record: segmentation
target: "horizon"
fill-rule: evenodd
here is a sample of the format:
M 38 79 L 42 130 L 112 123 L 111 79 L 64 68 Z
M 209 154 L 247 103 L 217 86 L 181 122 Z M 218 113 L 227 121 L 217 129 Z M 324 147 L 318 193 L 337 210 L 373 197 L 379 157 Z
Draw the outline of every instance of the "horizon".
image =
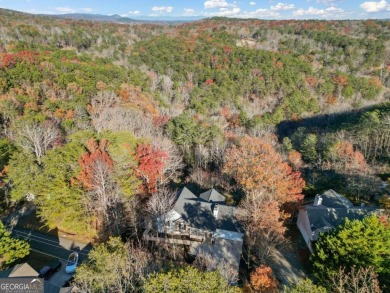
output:
M 265 1 L 231 1 L 223 0 L 191 1 L 191 3 L 184 3 L 178 0 L 156 0 L 150 1 L 146 4 L 139 0 L 135 0 L 130 3 L 114 0 L 109 3 L 101 1 L 95 1 L 92 6 L 89 0 L 59 0 L 54 4 L 46 0 L 16 0 L 7 3 L 0 1 L 0 8 L 9 9 L 32 14 L 62 15 L 67 14 L 77 14 L 104 15 L 108 16 L 117 15 L 137 20 L 148 19 L 160 20 L 177 19 L 187 19 L 196 20 L 218 16 L 223 17 L 248 19 L 285 20 L 293 19 L 298 20 L 312 19 L 325 20 L 347 20 L 370 19 L 388 19 L 390 15 L 390 3 L 386 0 L 375 1 L 331 0 L 325 0 Z

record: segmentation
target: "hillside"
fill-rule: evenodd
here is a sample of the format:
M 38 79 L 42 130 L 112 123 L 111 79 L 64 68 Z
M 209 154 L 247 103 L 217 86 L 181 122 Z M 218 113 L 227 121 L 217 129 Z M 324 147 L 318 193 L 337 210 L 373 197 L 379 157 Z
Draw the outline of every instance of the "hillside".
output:
M 285 244 L 288 221 L 304 198 L 333 189 L 349 198 L 354 204 L 379 205 L 376 199 L 385 193 L 383 182 L 390 177 L 390 22 L 381 20 L 244 20 L 218 17 L 183 23 L 146 23 L 118 16 L 84 15 L 64 15 L 60 17 L 35 15 L 0 9 L 0 152 L 0 201 L 2 217 L 25 205 L 36 207 L 39 225 L 89 239 L 95 244 L 103 243 L 97 255 L 108 255 L 112 250 L 124 251 L 112 236 L 131 234 L 135 244 L 125 248 L 144 260 L 152 254 L 158 261 L 142 272 L 134 272 L 134 288 L 141 290 L 146 272 L 160 272 L 189 260 L 186 250 L 140 244 L 146 218 L 161 217 L 172 205 L 172 195 L 185 185 L 198 194 L 210 188 L 216 188 L 224 195 L 229 205 L 238 205 L 241 223 L 246 228 L 244 253 L 247 259 L 239 274 L 244 287 L 255 268 L 268 263 L 271 249 Z M 187 269 L 174 274 L 193 274 Z M 208 264 L 198 263 L 200 269 Z

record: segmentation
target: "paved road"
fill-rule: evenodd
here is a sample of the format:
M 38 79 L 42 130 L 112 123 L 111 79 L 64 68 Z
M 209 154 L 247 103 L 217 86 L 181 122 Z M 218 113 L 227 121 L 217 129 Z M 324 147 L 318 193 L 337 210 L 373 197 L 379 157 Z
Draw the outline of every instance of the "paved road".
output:
M 14 227 L 12 231 L 12 235 L 17 237 L 28 241 L 32 250 L 57 258 L 61 260 L 66 260 L 71 252 L 74 251 L 78 252 L 79 256 L 79 262 L 86 261 L 88 254 L 92 247 L 91 244 L 88 244 L 74 241 L 62 236 L 54 236 L 32 230 L 22 228 L 18 227 Z

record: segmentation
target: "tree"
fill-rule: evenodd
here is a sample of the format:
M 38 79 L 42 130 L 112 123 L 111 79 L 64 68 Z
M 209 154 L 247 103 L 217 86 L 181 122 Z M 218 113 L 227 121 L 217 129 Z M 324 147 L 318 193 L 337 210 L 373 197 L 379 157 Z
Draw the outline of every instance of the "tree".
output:
M 164 167 L 168 159 L 168 155 L 165 151 L 153 148 L 153 146 L 149 144 L 144 143 L 137 146 L 136 154 L 136 158 L 138 162 L 138 167 L 137 169 L 138 175 L 144 182 L 144 192 L 149 193 L 153 193 L 157 191 L 157 184 L 160 179 L 163 175 Z
M 324 287 L 317 285 L 314 284 L 310 279 L 306 278 L 304 279 L 300 279 L 299 281 L 288 286 L 289 287 L 285 286 L 283 290 L 283 293 L 327 293 L 327 291 Z
M 88 152 L 84 153 L 79 160 L 81 170 L 77 178 L 89 193 L 90 197 L 87 204 L 91 210 L 96 213 L 97 221 L 97 228 L 102 228 L 103 232 L 107 227 L 110 231 L 113 225 L 118 232 L 119 227 L 120 217 L 119 215 L 121 210 L 119 207 L 122 199 L 119 188 L 114 179 L 113 174 L 113 162 L 106 150 L 107 140 L 103 139 L 98 144 L 94 139 L 90 139 L 87 143 L 88 148 Z
M 147 202 L 145 209 L 152 216 L 154 220 L 160 219 L 161 223 L 165 223 L 165 216 L 172 208 L 174 204 L 176 199 L 176 195 L 173 192 L 166 188 L 162 188 L 152 195 Z
M 226 293 L 241 292 L 238 288 L 230 286 L 228 282 L 216 271 L 210 272 L 202 272 L 195 268 L 188 266 L 184 268 L 179 268 L 164 272 L 152 274 L 146 281 L 144 285 L 144 291 L 147 293 L 152 293 L 156 292 L 167 293 L 185 292 L 192 293 Z
M 2 269 L 18 260 L 23 258 L 27 256 L 30 252 L 30 246 L 26 241 L 17 239 L 11 237 L 11 233 L 7 231 L 2 222 L 0 220 L 0 269 Z
M 306 161 L 311 162 L 316 162 L 317 158 L 318 158 L 317 147 L 318 139 L 316 134 L 308 134 L 305 138 L 301 146 L 300 150 L 303 157 Z
M 131 292 L 141 292 L 142 285 L 145 279 L 147 274 L 152 272 L 156 267 L 156 263 L 144 249 L 134 247 L 131 243 L 123 243 L 120 238 L 112 237 L 106 243 L 100 244 L 94 247 L 90 252 L 88 256 L 89 260 L 78 267 L 75 277 L 75 281 L 79 288 L 87 292 L 105 293 L 106 292 L 116 292 L 120 293 Z
M 42 160 L 43 169 L 38 179 L 39 187 L 39 192 L 34 202 L 38 207 L 37 213 L 41 219 L 45 222 L 49 229 L 58 229 L 91 238 L 95 236 L 96 230 L 90 225 L 93 221 L 93 213 L 87 209 L 86 202 L 87 197 L 82 187 L 75 179 L 79 174 L 81 168 L 78 161 L 85 151 L 84 142 L 76 138 L 72 138 L 66 145 L 49 150 Z M 87 134 L 83 132 L 82 136 L 85 137 Z
M 359 151 L 353 149 L 353 145 L 348 141 L 340 141 L 335 144 L 331 150 L 331 158 L 333 161 L 333 165 L 335 169 L 344 172 L 351 174 L 356 173 L 367 173 L 369 168 L 362 153 Z
M 36 157 L 38 164 L 41 164 L 41 159 L 49 148 L 59 143 L 60 137 L 60 133 L 57 127 L 51 121 L 47 121 L 41 124 L 33 123 L 29 123 L 25 125 L 18 127 L 17 136 L 17 141 L 20 146 L 24 149 L 33 153 Z
M 277 286 L 278 284 L 276 279 L 273 275 L 272 270 L 269 266 L 262 265 L 258 267 L 250 274 L 250 279 L 252 287 L 258 292 L 265 292 L 263 293 L 272 292 L 277 292 Z
M 238 274 L 237 269 L 233 266 L 226 260 L 219 260 L 215 259 L 212 255 L 205 253 L 201 253 L 196 256 L 194 263 L 192 264 L 201 271 L 210 272 L 216 271 L 230 284 L 235 284 L 238 280 Z
M 281 204 L 296 202 L 303 199 L 302 190 L 305 186 L 305 182 L 300 176 L 300 172 L 293 172 L 291 168 L 288 164 L 283 162 L 281 156 L 274 150 L 270 144 L 263 142 L 260 138 L 244 137 L 239 140 L 237 145 L 233 146 L 227 150 L 225 156 L 226 160 L 223 168 L 223 172 L 228 175 L 232 176 L 242 189 L 247 192 L 256 192 L 265 199 L 274 200 Z
M 372 266 L 377 274 L 379 274 L 379 278 L 383 285 L 388 285 L 390 278 L 390 225 L 381 221 L 376 215 L 372 215 L 360 220 L 355 220 L 351 221 L 347 219 L 344 224 L 332 230 L 327 234 L 321 234 L 315 244 L 314 252 L 311 257 L 314 275 L 319 281 L 325 284 L 325 280 L 337 274 L 340 268 L 343 266 L 348 274 L 352 267 L 356 266 L 356 269 L 365 268 Z
M 297 151 L 295 150 L 291 150 L 288 155 L 288 160 L 294 169 L 295 170 L 299 170 L 302 166 L 303 165 L 302 158 L 301 154 Z
M 357 269 L 354 265 L 349 271 L 350 272 L 345 272 L 345 268 L 340 268 L 337 274 L 331 277 L 330 281 L 330 285 L 332 292 L 343 293 L 355 292 L 360 293 L 381 293 L 382 291 L 379 286 L 378 276 L 373 267 L 361 268 Z
M 254 193 L 250 193 L 243 199 L 239 206 L 237 213 L 238 219 L 244 224 L 249 253 L 255 248 L 255 253 L 262 262 L 269 254 L 271 249 L 277 245 L 285 241 L 284 235 L 286 228 L 284 225 L 284 221 L 287 215 L 280 211 L 280 206 L 276 201 L 270 200 L 263 200 L 260 195 Z

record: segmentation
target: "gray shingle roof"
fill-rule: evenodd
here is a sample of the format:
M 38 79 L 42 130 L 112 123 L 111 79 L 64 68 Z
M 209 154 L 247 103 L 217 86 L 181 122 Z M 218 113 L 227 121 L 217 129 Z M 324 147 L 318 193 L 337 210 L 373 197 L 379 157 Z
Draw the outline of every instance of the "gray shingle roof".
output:
M 213 188 L 201 194 L 200 195 L 199 197 L 203 200 L 207 202 L 221 203 L 225 203 L 225 197 L 223 196 L 217 191 Z
M 323 205 L 330 208 L 351 208 L 354 206 L 353 205 L 348 199 L 334 191 L 335 190 L 330 189 L 321 195 L 322 199 L 322 205 Z
M 21 263 L 23 264 L 19 264 L 12 268 L 7 270 L 3 271 L 0 272 L 0 277 L 4 278 L 7 277 L 36 277 L 38 276 L 38 272 L 37 272 L 27 263 Z
M 312 232 L 313 232 L 312 240 L 315 240 L 318 236 L 320 232 L 325 232 L 344 223 L 345 219 L 354 220 L 360 220 L 369 215 L 381 211 L 374 207 L 363 207 L 355 206 L 345 197 L 330 189 L 322 194 L 322 204 L 318 206 L 310 205 L 305 206 L 309 220 Z
M 188 189 L 185 186 L 179 193 L 178 197 L 173 209 L 181 215 L 183 219 L 189 223 L 192 227 L 205 230 L 214 231 L 217 229 L 239 232 L 241 231 L 241 226 L 236 218 L 236 207 L 230 206 L 223 204 L 218 204 L 218 215 L 216 219 L 213 214 L 216 203 L 212 202 L 208 202 L 196 196 Z M 210 191 L 210 199 L 214 192 Z M 213 197 L 218 199 L 217 195 Z

